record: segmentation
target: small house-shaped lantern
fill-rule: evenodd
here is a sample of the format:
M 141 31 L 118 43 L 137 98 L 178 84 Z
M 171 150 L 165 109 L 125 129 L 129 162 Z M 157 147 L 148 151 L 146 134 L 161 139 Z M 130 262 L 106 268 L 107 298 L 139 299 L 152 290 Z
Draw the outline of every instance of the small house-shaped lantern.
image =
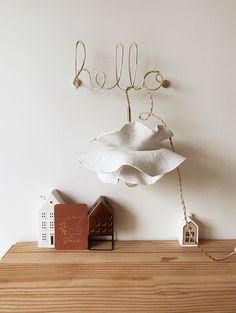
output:
M 55 238 L 54 240 L 55 235 L 54 226 L 54 205 L 64 203 L 64 201 L 59 194 L 57 190 L 53 190 L 49 196 L 46 199 L 39 211 L 39 230 L 38 247 L 49 248 L 54 248 L 55 244 Z
M 178 239 L 181 246 L 197 246 L 198 244 L 199 229 L 198 225 L 194 222 L 192 218 L 192 214 L 189 214 L 188 217 L 188 227 L 184 218 L 182 219 L 180 224 L 179 233 Z
M 97 241 L 110 241 L 111 243 L 111 248 L 107 249 L 106 247 L 105 250 L 113 250 L 114 246 L 114 221 L 112 212 L 112 208 L 108 201 L 105 197 L 101 196 L 94 204 L 91 208 L 88 216 L 89 230 L 89 249 L 96 250 L 100 250 L 97 245 L 94 247 L 93 243 Z M 111 240 L 108 240 L 107 237 L 111 237 Z

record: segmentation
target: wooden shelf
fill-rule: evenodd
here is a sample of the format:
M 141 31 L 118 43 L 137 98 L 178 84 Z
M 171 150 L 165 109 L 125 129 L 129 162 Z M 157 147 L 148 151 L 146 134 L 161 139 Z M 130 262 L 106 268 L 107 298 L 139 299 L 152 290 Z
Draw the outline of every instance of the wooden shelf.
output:
M 191 248 L 181 248 L 176 241 L 117 241 L 115 245 L 115 251 L 57 251 L 53 249 L 37 249 L 37 244 L 32 242 L 15 244 L 2 259 L 0 265 L 0 312 L 44 313 L 117 312 L 193 313 L 214 313 L 236 313 L 236 256 L 222 264 L 213 262 L 203 255 L 197 247 Z M 234 240 L 223 240 L 219 241 L 207 241 L 201 242 L 214 256 L 221 257 L 230 252 L 236 244 Z

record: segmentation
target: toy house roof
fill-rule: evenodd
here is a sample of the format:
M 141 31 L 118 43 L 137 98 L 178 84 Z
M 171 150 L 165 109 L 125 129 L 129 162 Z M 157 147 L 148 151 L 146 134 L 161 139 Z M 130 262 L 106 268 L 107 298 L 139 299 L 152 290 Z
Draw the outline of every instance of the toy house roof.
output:
M 188 215 L 188 223 L 192 223 L 198 230 L 198 226 L 196 222 L 193 221 L 195 220 L 192 220 Z M 186 226 L 186 222 L 185 219 L 182 219 L 181 221 L 181 225 L 179 226 L 183 227 Z
M 191 226 L 192 225 L 196 227 L 198 227 L 198 225 L 192 221 L 190 221 L 187 223 Z M 187 226 L 185 223 L 184 227 Z
M 57 190 L 53 190 L 48 196 L 42 205 L 41 204 L 40 210 L 44 210 L 48 208 L 48 204 L 53 203 L 57 204 L 60 203 L 64 203 L 64 201 Z
M 104 196 L 100 196 L 97 200 L 92 206 L 90 209 L 88 216 L 92 216 L 96 217 L 96 215 L 99 216 L 107 216 L 107 217 L 112 215 L 112 208 L 111 206 Z

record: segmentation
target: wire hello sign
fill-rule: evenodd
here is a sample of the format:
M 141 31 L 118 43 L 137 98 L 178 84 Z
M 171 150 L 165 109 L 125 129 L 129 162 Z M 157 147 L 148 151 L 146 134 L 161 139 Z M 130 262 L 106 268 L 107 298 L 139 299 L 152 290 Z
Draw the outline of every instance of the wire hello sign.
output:
M 75 52 L 75 75 L 73 83 L 76 88 L 80 87 L 82 82 L 81 77 L 82 73 L 86 73 L 92 88 L 108 90 L 119 89 L 125 94 L 127 101 L 127 122 L 120 130 L 102 134 L 97 137 L 92 139 L 93 142 L 104 146 L 104 149 L 96 150 L 87 155 L 80 157 L 80 162 L 89 169 L 96 173 L 99 179 L 105 183 L 117 184 L 120 180 L 124 182 L 131 188 L 139 184 L 148 185 L 153 184 L 165 174 L 175 169 L 177 173 L 181 203 L 186 226 L 192 240 L 207 257 L 214 261 L 224 261 L 232 257 L 236 252 L 236 246 L 230 254 L 222 258 L 215 258 L 210 254 L 192 237 L 192 233 L 189 227 L 189 216 L 186 206 L 183 193 L 182 179 L 179 166 L 185 159 L 185 158 L 175 152 L 173 140 L 173 133 L 168 127 L 165 121 L 154 112 L 154 100 L 152 94 L 162 88 L 169 88 L 171 84 L 168 80 L 165 80 L 159 70 L 151 70 L 144 74 L 141 81 L 137 84 L 137 73 L 139 54 L 138 46 L 135 42 L 129 46 L 128 53 L 128 86 L 123 86 L 122 79 L 124 72 L 124 47 L 121 43 L 116 45 L 115 54 L 115 82 L 108 86 L 106 73 L 102 71 L 97 72 L 92 79 L 91 71 L 86 66 L 87 51 L 84 43 L 81 40 L 76 43 Z M 153 118 L 159 120 L 155 130 L 152 130 L 142 123 L 138 122 L 132 122 L 131 104 L 129 94 L 130 90 L 139 91 L 143 90 L 147 94 L 149 101 L 149 110 L 139 114 L 139 120 L 144 121 Z M 170 144 L 170 149 L 163 148 L 160 143 L 168 138 Z M 151 87 L 150 78 L 154 83 Z
M 100 89 L 111 90 L 117 88 L 128 93 L 128 91 L 132 89 L 137 91 L 144 90 L 148 93 L 156 91 L 162 87 L 165 88 L 169 88 L 170 84 L 169 80 L 165 80 L 159 70 L 152 70 L 145 73 L 141 82 L 137 85 L 137 72 L 139 56 L 138 50 L 138 46 L 136 43 L 132 43 L 129 47 L 128 54 L 128 66 L 129 86 L 122 86 L 121 82 L 124 71 L 124 46 L 120 43 L 116 45 L 115 54 L 115 82 L 110 86 L 107 85 L 107 76 L 105 72 L 101 71 L 97 72 L 94 76 L 94 81 L 92 78 L 91 71 L 85 67 L 87 53 L 85 45 L 81 40 L 76 43 L 75 56 L 75 77 L 73 83 L 76 88 L 79 88 L 81 84 L 80 75 L 84 72 L 88 75 L 90 86 L 95 89 Z M 153 87 L 148 85 L 148 80 L 151 76 L 157 86 Z M 78 57 L 79 49 L 82 50 L 82 61 L 80 67 L 78 65 L 79 58 Z M 127 119 L 131 122 L 131 109 L 129 104 Z M 145 119 L 149 117 L 148 113 Z

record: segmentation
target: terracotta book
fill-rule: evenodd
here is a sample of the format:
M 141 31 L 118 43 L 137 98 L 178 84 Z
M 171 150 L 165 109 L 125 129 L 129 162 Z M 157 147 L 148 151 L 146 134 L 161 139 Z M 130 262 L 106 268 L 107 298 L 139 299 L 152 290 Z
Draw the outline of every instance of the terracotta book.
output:
M 84 250 L 88 248 L 88 212 L 86 204 L 57 204 L 54 209 L 55 221 L 55 248 L 59 250 Z

